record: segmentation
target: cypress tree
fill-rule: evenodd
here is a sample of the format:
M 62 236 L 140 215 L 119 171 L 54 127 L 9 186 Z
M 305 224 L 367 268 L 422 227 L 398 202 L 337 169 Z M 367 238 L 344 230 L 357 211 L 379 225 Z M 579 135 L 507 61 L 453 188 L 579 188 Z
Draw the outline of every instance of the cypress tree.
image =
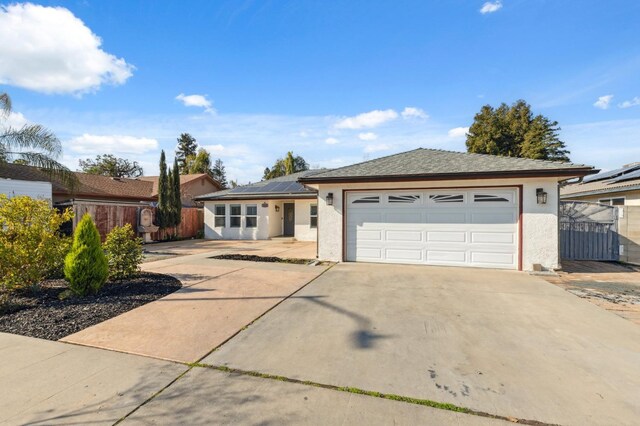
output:
M 171 225 L 170 221 L 169 200 L 169 191 L 170 189 L 168 179 L 166 161 L 164 150 L 162 150 L 159 164 L 160 172 L 158 183 L 158 202 L 156 214 L 156 219 L 157 225 L 161 228 L 165 228 Z
M 107 259 L 102 248 L 101 243 L 100 235 L 90 215 L 88 213 L 83 216 L 74 233 L 74 239 L 72 247 L 65 259 L 64 268 L 64 274 L 69 283 L 69 288 L 76 294 L 82 296 L 97 293 L 106 281 L 108 277 L 109 272 Z
M 172 178 L 172 191 L 173 219 L 173 226 L 178 226 L 181 222 L 181 213 L 182 205 L 180 187 L 180 178 L 179 167 L 177 159 L 174 159 Z

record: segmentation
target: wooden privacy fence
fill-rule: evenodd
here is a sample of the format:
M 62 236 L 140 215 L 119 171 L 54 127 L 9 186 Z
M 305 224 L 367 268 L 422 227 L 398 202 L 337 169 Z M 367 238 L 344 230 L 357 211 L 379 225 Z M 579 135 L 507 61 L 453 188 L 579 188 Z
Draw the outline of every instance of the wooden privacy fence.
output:
M 140 210 L 144 208 L 152 210 L 155 220 L 156 208 L 148 206 L 138 206 L 107 204 L 77 203 L 73 206 L 75 215 L 73 221 L 74 231 L 79 221 L 85 213 L 89 213 L 92 217 L 100 233 L 102 239 L 104 240 L 109 232 L 116 226 L 122 226 L 129 223 L 136 232 L 138 224 Z M 151 234 L 152 239 L 158 241 L 170 239 L 174 234 L 179 238 L 192 238 L 200 236 L 204 230 L 204 213 L 202 208 L 183 207 L 181 215 L 181 223 L 175 228 L 162 229 Z
M 590 203 L 573 201 L 560 202 L 560 246 L 561 258 L 569 260 L 586 260 L 615 261 L 619 260 L 618 212 L 616 207 Z

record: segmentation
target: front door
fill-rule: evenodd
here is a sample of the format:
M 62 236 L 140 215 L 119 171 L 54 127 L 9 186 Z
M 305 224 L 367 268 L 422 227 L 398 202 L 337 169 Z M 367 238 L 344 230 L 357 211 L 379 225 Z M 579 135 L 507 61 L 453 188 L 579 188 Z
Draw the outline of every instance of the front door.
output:
M 284 203 L 284 236 L 294 236 L 295 212 L 294 203 Z

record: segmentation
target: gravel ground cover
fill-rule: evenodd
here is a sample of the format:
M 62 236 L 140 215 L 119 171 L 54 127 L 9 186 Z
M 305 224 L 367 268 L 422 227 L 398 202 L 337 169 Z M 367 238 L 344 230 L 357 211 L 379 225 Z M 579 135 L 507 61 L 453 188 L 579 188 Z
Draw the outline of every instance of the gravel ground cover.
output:
M 182 286 L 180 281 L 168 275 L 152 273 L 142 273 L 135 277 L 125 280 L 106 283 L 97 295 L 84 297 L 71 296 L 63 299 L 59 296 L 68 289 L 64 280 L 47 280 L 36 289 L 24 289 L 12 295 L 0 314 L 0 332 L 4 332 L 51 340 L 56 340 L 158 299 L 176 291 Z

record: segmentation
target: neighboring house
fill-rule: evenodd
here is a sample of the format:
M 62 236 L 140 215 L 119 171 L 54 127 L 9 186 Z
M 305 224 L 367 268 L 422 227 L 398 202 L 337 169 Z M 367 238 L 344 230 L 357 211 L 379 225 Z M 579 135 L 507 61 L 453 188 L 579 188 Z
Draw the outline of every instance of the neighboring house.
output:
M 50 182 L 53 204 L 58 205 L 74 205 L 80 203 L 114 204 L 125 205 L 151 205 L 157 202 L 157 183 L 158 177 L 120 178 L 89 174 L 80 172 L 74 172 L 79 182 L 78 188 L 73 192 L 37 168 L 29 166 L 12 164 L 5 164 L 0 169 L 0 178 L 33 182 Z M 195 205 L 194 197 L 203 193 L 210 193 L 220 189 L 219 183 L 206 174 L 181 175 L 181 190 L 183 206 L 190 207 Z
M 222 189 L 220 183 L 209 175 L 205 173 L 199 174 L 189 174 L 180 176 L 181 196 L 183 206 L 188 207 L 202 206 L 202 203 L 195 202 L 195 198 L 202 195 L 213 193 Z M 158 176 L 143 176 L 137 179 L 147 181 L 154 183 L 153 184 L 152 196 L 157 197 L 158 193 Z
M 266 239 L 279 236 L 289 236 L 301 241 L 315 241 L 317 237 L 317 198 L 316 191 L 306 188 L 298 182 L 299 178 L 320 171 L 316 170 L 303 172 L 200 196 L 195 199 L 204 203 L 205 238 L 214 239 Z
M 606 204 L 617 206 L 640 206 L 640 162 L 629 164 L 618 169 L 586 177 L 580 182 L 561 187 L 561 200 L 574 200 Z
M 320 260 L 402 263 L 483 267 L 527 270 L 559 268 L 558 195 L 559 182 L 597 172 L 592 167 L 567 163 L 454 152 L 429 149 L 417 149 L 406 152 L 302 177 L 299 182 L 318 191 L 318 256 Z
M 50 203 L 52 202 L 52 186 L 50 182 L 38 181 L 32 181 L 0 178 L 0 194 L 4 194 L 11 198 L 15 196 L 28 196 L 32 198 L 46 200 Z

